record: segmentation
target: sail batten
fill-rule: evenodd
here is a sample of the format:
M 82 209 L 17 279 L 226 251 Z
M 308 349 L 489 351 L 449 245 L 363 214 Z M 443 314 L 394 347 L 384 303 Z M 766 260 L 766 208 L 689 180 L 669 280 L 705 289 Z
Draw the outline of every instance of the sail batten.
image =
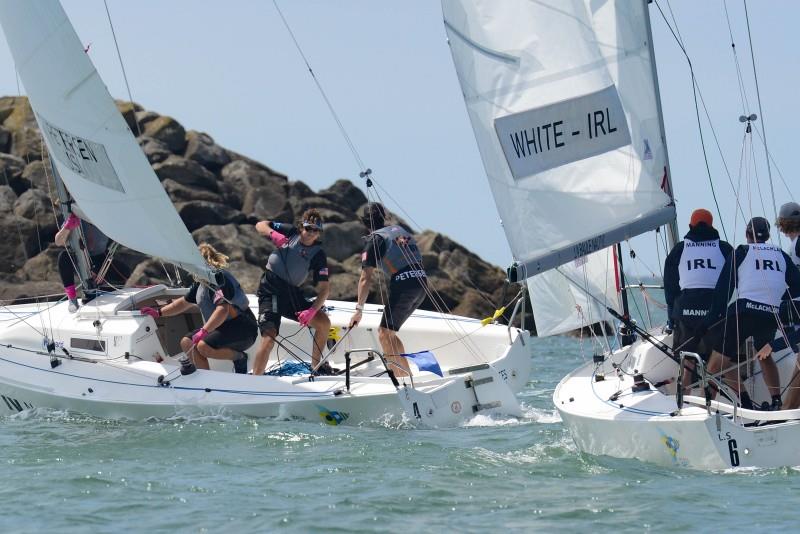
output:
M 68 191 L 83 215 L 113 240 L 130 248 L 177 265 L 202 278 L 213 279 L 191 236 L 180 218 L 87 54 L 58 0 L 32 0 L 28 1 L 2 0 L 0 4 L 0 23 L 48 150 Z

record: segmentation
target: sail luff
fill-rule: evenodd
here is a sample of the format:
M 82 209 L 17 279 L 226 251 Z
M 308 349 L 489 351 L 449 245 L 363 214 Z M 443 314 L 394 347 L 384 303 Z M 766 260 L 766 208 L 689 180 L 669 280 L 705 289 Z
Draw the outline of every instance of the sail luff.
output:
M 192 238 L 176 211 L 94 67 L 58 0 L 32 0 L 23 2 L 4 0 L 0 4 L 0 22 L 21 80 L 25 88 L 51 158 L 72 198 L 91 222 L 113 240 L 130 248 L 177 265 L 202 278 L 213 279 Z

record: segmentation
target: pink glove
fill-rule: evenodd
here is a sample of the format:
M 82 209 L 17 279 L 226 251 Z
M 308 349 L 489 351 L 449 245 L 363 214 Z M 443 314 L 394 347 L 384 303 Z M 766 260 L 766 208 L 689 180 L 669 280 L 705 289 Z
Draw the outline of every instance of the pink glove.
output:
M 68 217 L 63 226 L 64 229 L 72 230 L 78 227 L 80 220 L 74 213 L 70 213 L 69 217 Z
M 139 310 L 143 315 L 147 315 L 151 317 L 155 320 L 160 317 L 161 317 L 161 311 L 157 309 L 150 307 L 144 306 Z
M 284 235 L 279 232 L 273 230 L 269 235 L 270 238 L 277 247 L 282 247 L 288 243 L 288 238 Z
M 199 344 L 199 342 L 203 340 L 209 333 L 205 328 L 202 328 L 192 336 L 192 343 L 195 345 Z
M 297 313 L 298 322 L 303 326 L 307 326 L 317 313 L 317 310 L 312 307 L 306 310 Z

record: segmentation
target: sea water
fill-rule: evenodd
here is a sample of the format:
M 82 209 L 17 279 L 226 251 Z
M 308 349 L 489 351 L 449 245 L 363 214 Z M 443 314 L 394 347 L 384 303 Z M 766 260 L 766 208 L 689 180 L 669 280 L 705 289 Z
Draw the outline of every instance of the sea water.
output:
M 637 461 L 592 457 L 578 453 L 552 404 L 551 395 L 561 377 L 584 361 L 579 341 L 571 338 L 532 339 L 533 373 L 522 394 L 524 418 L 493 419 L 478 416 L 460 429 L 426 430 L 387 427 L 378 422 L 365 427 L 331 426 L 315 422 L 260 420 L 227 416 L 136 422 L 107 421 L 75 414 L 44 410 L 29 411 L 0 419 L 1 482 L 0 487 L 0 532 L 218 531 L 224 527 L 245 531 L 295 530 L 300 531 L 487 531 L 512 530 L 627 531 L 655 530 L 696 531 L 795 529 L 799 523 L 800 470 L 793 468 L 704 473 L 652 465 Z

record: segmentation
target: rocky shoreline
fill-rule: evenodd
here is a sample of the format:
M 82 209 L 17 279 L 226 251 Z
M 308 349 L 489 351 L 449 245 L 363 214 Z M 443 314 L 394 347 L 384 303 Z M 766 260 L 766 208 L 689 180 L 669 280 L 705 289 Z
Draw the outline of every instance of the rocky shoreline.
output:
M 331 300 L 355 300 L 364 230 L 355 213 L 368 200 L 362 191 L 348 180 L 340 179 L 324 190 L 314 191 L 302 181 L 294 181 L 267 166 L 216 144 L 209 134 L 183 128 L 175 119 L 146 110 L 134 103 L 117 101 L 119 109 L 195 241 L 210 243 L 231 257 L 231 269 L 247 292 L 254 292 L 273 244 L 256 233 L 253 224 L 258 220 L 294 221 L 307 208 L 318 208 L 325 220 L 323 244 L 330 262 Z M 42 295 L 61 296 L 62 288 L 57 275 L 56 261 L 59 249 L 52 243 L 57 227 L 52 201 L 55 196 L 47 157 L 33 113 L 25 97 L 1 97 L 0 108 L 0 230 L 7 236 L 0 246 L 0 300 L 7 304 Z M 440 297 L 439 308 L 445 307 L 453 313 L 476 318 L 486 317 L 516 293 L 516 287 L 506 287 L 504 271 L 484 261 L 460 244 L 430 229 L 416 234 L 431 283 Z M 115 276 L 129 286 L 169 282 L 162 264 L 124 246 L 116 255 Z M 379 302 L 376 279 L 368 301 Z M 438 308 L 428 299 L 421 307 L 432 310 Z M 410 229 L 405 222 L 393 215 L 389 219 Z M 525 325 L 532 329 L 534 323 L 529 315 Z

